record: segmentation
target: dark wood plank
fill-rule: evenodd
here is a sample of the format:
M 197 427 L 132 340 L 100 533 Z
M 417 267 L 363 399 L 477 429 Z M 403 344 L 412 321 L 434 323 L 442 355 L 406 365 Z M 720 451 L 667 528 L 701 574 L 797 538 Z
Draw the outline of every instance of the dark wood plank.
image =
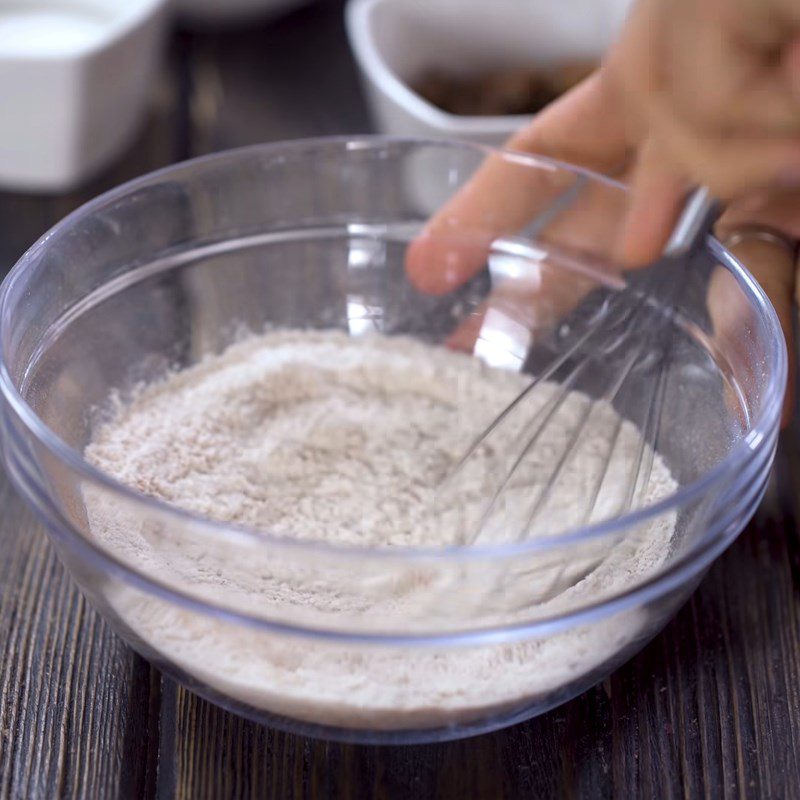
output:
M 186 57 L 186 85 L 190 90 L 187 111 L 191 126 L 191 155 L 257 143 L 297 138 L 370 132 L 371 125 L 362 96 L 358 75 L 345 35 L 342 0 L 319 0 L 313 4 L 269 23 L 214 33 L 181 33 L 180 44 Z
M 3 511 L 2 557 L 0 569 L 0 796 L 13 798 L 142 796 L 152 778 L 147 771 L 153 766 L 144 760 L 126 758 L 132 744 L 147 740 L 158 720 L 152 705 L 158 698 L 158 683 L 151 684 L 149 667 L 126 648 L 89 607 L 75 588 L 40 529 L 5 480 L 1 480 L 0 495 Z

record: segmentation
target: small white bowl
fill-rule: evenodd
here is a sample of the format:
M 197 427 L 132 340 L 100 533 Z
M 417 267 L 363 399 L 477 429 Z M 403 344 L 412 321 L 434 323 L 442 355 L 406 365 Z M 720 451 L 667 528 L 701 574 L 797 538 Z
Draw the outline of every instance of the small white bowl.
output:
M 143 115 L 152 79 L 160 59 L 167 0 L 25 0 L 24 4 L 11 0 L 0 0 L 0 102 L 4 111 L 0 135 L 0 185 L 17 190 L 58 191 L 70 190 L 108 164 L 130 142 Z
M 631 0 L 430 0 L 350 0 L 345 18 L 351 46 L 364 80 L 368 100 L 377 129 L 384 134 L 458 138 L 491 145 L 500 144 L 531 117 L 522 116 L 469 117 L 449 114 L 428 103 L 409 87 L 427 70 L 433 68 L 462 75 L 486 69 L 600 58 L 614 39 L 623 22 Z

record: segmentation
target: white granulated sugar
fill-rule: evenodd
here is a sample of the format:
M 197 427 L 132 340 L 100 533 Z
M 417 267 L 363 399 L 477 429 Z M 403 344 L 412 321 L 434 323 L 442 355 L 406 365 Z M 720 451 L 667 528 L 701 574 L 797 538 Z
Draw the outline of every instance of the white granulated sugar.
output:
M 491 369 L 468 357 L 403 338 L 349 338 L 341 333 L 283 331 L 253 337 L 204 362 L 137 391 L 129 404 L 119 405 L 85 452 L 91 463 L 142 492 L 211 519 L 252 527 L 287 537 L 381 548 L 434 547 L 467 541 L 522 431 L 513 420 L 479 451 L 446 495 L 434 491 L 477 433 L 527 384 L 522 375 Z M 638 583 L 662 566 L 670 551 L 675 519 L 667 515 L 625 538 L 493 565 L 387 564 L 387 560 L 329 560 L 291 552 L 245 535 L 234 543 L 197 528 L 169 530 L 86 489 L 85 500 L 92 533 L 102 545 L 140 571 L 183 592 L 223 608 L 318 627 L 428 631 L 515 624 L 585 606 Z M 385 729 L 446 724 L 544 698 L 612 660 L 647 628 L 644 614 L 635 610 L 542 639 L 447 650 L 359 647 L 260 633 L 118 586 L 106 594 L 116 613 L 145 645 L 215 691 L 259 709 L 321 723 Z M 624 502 L 629 464 L 638 456 L 642 439 L 608 407 L 595 406 L 575 450 L 526 536 L 549 536 L 581 522 L 598 477 L 605 475 L 593 517 L 606 516 Z M 513 540 L 587 408 L 585 396 L 573 393 L 524 461 L 477 543 Z M 656 454 L 645 501 L 667 496 L 677 487 L 663 461 Z M 616 442 L 611 468 L 603 472 L 611 441 Z M 532 405 L 545 402 L 553 386 L 539 392 Z

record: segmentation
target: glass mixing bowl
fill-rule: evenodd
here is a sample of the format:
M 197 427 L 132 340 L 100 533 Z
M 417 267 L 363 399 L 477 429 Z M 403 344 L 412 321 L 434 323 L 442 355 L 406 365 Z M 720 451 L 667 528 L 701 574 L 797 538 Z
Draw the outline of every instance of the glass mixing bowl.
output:
M 681 288 L 664 301 L 658 363 L 665 379 L 651 438 L 679 486 L 669 496 L 604 519 L 535 536 L 422 548 L 353 546 L 288 537 L 204 519 L 122 485 L 87 462 L 83 453 L 114 398 L 222 350 L 246 332 L 285 327 L 410 336 L 436 346 L 483 319 L 473 354 L 505 369 L 534 369 L 569 349 L 571 360 L 591 354 L 576 338 L 628 286 L 654 297 L 658 267 L 625 275 L 609 256 L 628 199 L 622 186 L 610 180 L 548 160 L 463 144 L 364 137 L 264 145 L 187 162 L 136 180 L 77 210 L 30 248 L 6 279 L 0 293 L 2 448 L 9 476 L 43 521 L 67 568 L 95 607 L 134 648 L 194 691 L 241 714 L 296 732 L 355 741 L 418 742 L 460 737 L 509 725 L 562 703 L 601 679 L 649 640 L 685 600 L 709 565 L 737 536 L 761 499 L 773 458 L 787 367 L 785 349 L 774 310 L 746 271 L 712 239 L 687 269 L 668 273 L 666 284 Z M 668 551 L 647 570 L 583 593 L 563 587 L 543 601 L 541 582 L 573 564 L 599 563 L 644 532 L 666 531 Z M 613 402 L 620 414 L 641 425 L 651 400 L 653 359 L 642 358 Z M 574 382 L 577 390 L 599 397 L 602 379 L 641 337 L 635 329 Z M 410 601 L 393 610 L 381 599 L 398 588 Z M 112 524 L 120 537 L 114 545 L 99 529 Z M 253 577 L 263 578 L 263 591 L 251 591 Z M 277 584 L 292 591 L 269 594 Z

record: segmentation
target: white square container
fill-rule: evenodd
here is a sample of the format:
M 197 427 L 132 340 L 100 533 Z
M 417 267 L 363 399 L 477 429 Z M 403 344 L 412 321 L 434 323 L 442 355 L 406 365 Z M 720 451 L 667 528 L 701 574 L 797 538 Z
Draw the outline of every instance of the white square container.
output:
M 364 79 L 368 100 L 377 128 L 384 134 L 454 138 L 498 145 L 531 118 L 524 116 L 469 117 L 449 114 L 431 105 L 412 90 L 409 85 L 431 67 L 462 76 L 485 69 L 600 58 L 619 32 L 631 0 L 349 0 L 346 17 L 349 40 Z
M 131 140 L 142 117 L 150 85 L 158 65 L 166 19 L 167 0 L 0 0 L 0 108 L 4 109 L 0 133 L 0 185 L 6 188 L 39 191 L 64 191 L 87 179 L 117 156 Z

